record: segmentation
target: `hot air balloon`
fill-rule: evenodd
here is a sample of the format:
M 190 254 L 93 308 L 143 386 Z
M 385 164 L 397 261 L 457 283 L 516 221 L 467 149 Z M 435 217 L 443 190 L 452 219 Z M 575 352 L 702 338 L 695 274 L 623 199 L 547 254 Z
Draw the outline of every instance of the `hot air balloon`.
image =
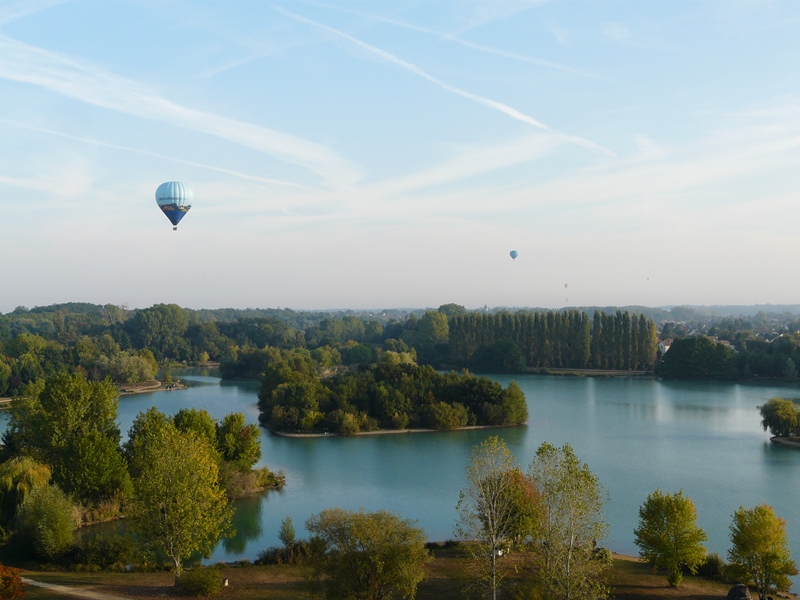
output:
M 157 189 L 155 194 L 157 204 L 173 225 L 173 230 L 177 230 L 177 225 L 191 207 L 191 202 L 193 198 L 193 191 L 189 186 L 183 183 L 175 181 L 170 181 L 161 184 Z
M 518 255 L 518 253 L 516 250 L 512 250 L 510 253 L 510 257 L 513 259 L 516 259 Z
M 568 288 L 568 284 L 565 283 L 564 286 L 566 290 Z

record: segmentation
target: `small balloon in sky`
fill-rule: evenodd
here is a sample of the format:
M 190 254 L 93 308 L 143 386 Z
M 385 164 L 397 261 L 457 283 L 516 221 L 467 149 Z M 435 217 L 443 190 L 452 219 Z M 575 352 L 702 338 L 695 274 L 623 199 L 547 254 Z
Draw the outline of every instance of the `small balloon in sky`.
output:
M 157 204 L 173 225 L 173 230 L 177 230 L 177 225 L 190 209 L 193 198 L 193 190 L 187 185 L 181 182 L 175 181 L 171 181 L 160 184 L 157 189 L 155 194 Z
M 518 255 L 518 253 L 516 250 L 512 250 L 509 254 L 512 259 L 516 259 Z
M 566 289 L 568 288 L 568 284 L 566 282 L 564 285 L 565 290 Z

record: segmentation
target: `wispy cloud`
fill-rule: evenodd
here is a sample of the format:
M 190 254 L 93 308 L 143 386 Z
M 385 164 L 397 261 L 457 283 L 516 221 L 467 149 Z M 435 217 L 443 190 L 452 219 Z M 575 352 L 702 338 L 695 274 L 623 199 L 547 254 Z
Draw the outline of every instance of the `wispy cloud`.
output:
M 533 126 L 561 137 L 566 140 L 581 146 L 608 154 L 614 154 L 610 150 L 590 140 L 578 136 L 574 136 L 556 131 L 533 117 L 513 107 L 499 101 L 467 91 L 452 85 L 428 73 L 421 68 L 386 51 L 358 39 L 341 31 L 308 18 L 298 15 L 275 5 L 276 10 L 295 20 L 311 25 L 349 42 L 384 60 L 402 68 L 422 78 L 447 91 L 502 113 L 514 119 Z
M 0 78 L 31 84 L 92 105 L 110 109 L 141 118 L 161 122 L 218 137 L 306 168 L 317 174 L 329 185 L 334 187 L 351 185 L 361 176 L 353 166 L 326 147 L 283 132 L 190 108 L 177 104 L 136 82 L 106 71 L 100 67 L 27 45 L 0 34 Z
M 67 0 L 17 0 L 6 2 L 0 4 L 0 26 L 4 25 L 29 15 L 37 13 L 57 5 L 65 2 Z
M 96 146 L 149 156 L 204 169 L 226 174 L 238 178 L 255 182 L 310 191 L 320 191 L 315 188 L 288 181 L 258 176 L 216 166 L 187 160 L 146 150 L 128 147 L 74 135 L 49 129 L 1 120 L 0 122 L 39 132 Z

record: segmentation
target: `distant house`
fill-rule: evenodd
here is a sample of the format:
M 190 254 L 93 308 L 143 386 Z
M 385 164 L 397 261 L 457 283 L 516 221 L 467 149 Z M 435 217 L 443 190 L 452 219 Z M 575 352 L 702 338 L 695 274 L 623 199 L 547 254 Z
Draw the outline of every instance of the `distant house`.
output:
M 670 339 L 660 340 L 658 343 L 658 352 L 660 356 L 663 356 L 669 349 L 674 339 Z

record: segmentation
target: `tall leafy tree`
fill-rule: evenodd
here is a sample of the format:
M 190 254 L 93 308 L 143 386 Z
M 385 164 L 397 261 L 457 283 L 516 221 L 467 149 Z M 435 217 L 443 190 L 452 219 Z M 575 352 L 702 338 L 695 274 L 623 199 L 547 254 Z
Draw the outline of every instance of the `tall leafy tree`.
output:
M 456 528 L 456 536 L 464 541 L 472 568 L 471 587 L 488 591 L 495 600 L 511 565 L 501 558 L 517 547 L 535 530 L 538 514 L 538 497 L 517 467 L 515 459 L 502 440 L 493 435 L 473 449 L 471 461 L 466 470 L 467 487 L 461 491 L 457 508 L 459 518 Z
M 66 492 L 76 494 L 81 500 L 95 500 L 113 495 L 126 486 L 125 466 L 119 451 L 120 432 L 116 423 L 119 393 L 109 379 L 98 382 L 89 382 L 82 374 L 58 374 L 46 380 L 39 386 L 30 386 L 29 397 L 16 399 L 12 403 L 8 430 L 4 437 L 19 454 L 26 454 L 51 467 L 54 481 Z
M 745 579 L 755 582 L 761 600 L 766 600 L 773 586 L 780 591 L 788 591 L 792 584 L 790 577 L 798 574 L 797 566 L 791 558 L 785 520 L 775 514 L 774 510 L 770 505 L 763 504 L 750 509 L 743 507 L 734 512 L 730 533 L 732 545 L 728 552 L 728 558 L 732 567 Z
M 597 478 L 584 463 L 580 462 L 568 443 L 559 449 L 545 441 L 539 448 L 527 474 L 541 493 L 543 514 L 540 534 L 536 542 L 538 573 L 545 599 L 580 600 L 605 597 L 608 591 L 602 579 L 602 572 L 608 564 L 595 553 L 596 545 L 607 533 L 607 525 L 601 516 L 607 494 Z
M 206 440 L 192 431 L 182 432 L 168 422 L 152 428 L 146 436 L 140 436 L 133 450 L 132 462 L 135 466 L 134 501 L 131 511 L 133 527 L 148 549 L 161 551 L 172 562 L 177 582 L 183 569 L 183 562 L 194 553 L 209 555 L 218 541 L 229 530 L 232 514 L 224 491 L 219 484 L 219 475 L 215 451 Z
M 707 539 L 707 534 L 696 525 L 697 512 L 691 500 L 681 491 L 675 494 L 663 493 L 658 489 L 649 495 L 639 510 L 639 525 L 634 531 L 635 543 L 639 548 L 641 558 L 649 562 L 655 568 L 666 568 L 669 585 L 678 587 L 683 577 L 682 569 L 686 566 L 693 575 L 699 566 L 705 562 L 706 550 L 701 543 Z
M 332 599 L 388 600 L 399 595 L 403 598 L 414 598 L 418 584 L 424 577 L 423 566 L 433 558 L 425 547 L 425 532 L 411 521 L 386 511 L 367 513 L 363 511 L 354 512 L 333 508 L 312 516 L 306 521 L 306 529 L 312 533 L 312 543 L 321 546 L 323 552 L 316 554 L 315 570 L 324 583 L 326 597 Z

